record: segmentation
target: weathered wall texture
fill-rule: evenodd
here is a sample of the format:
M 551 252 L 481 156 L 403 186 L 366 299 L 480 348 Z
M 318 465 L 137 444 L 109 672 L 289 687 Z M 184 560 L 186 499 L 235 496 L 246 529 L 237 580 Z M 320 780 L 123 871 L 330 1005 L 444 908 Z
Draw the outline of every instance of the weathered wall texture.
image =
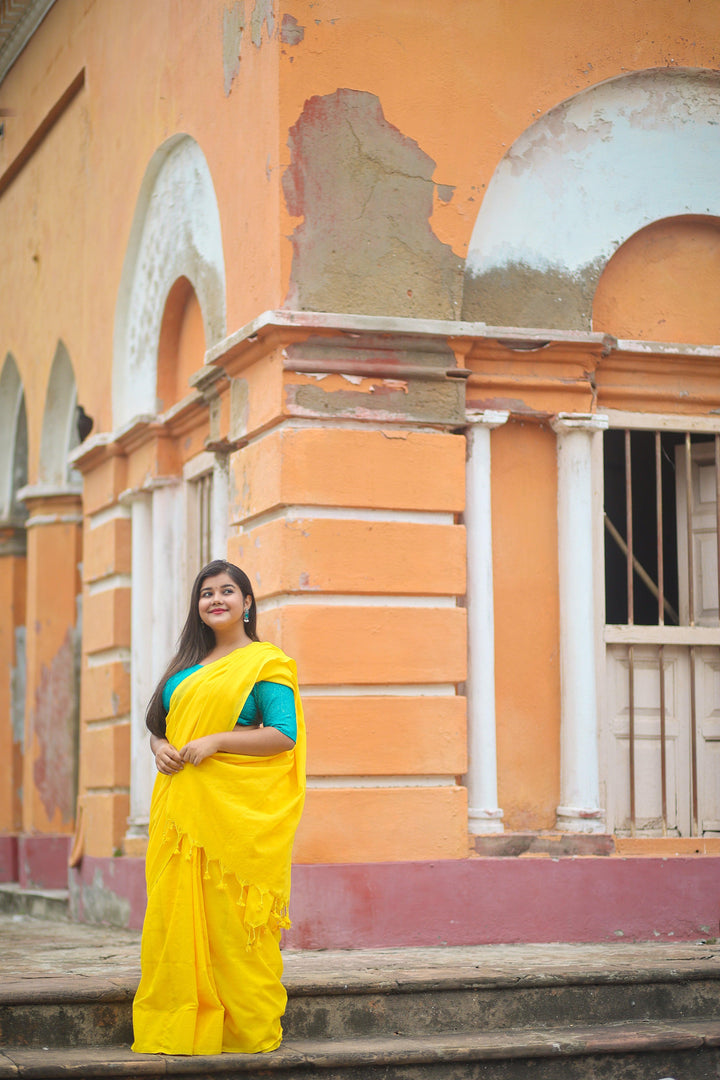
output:
M 584 91 L 546 113 L 513 144 L 497 168 L 478 215 L 468 253 L 462 317 L 494 324 L 590 330 L 593 295 L 604 266 L 617 248 L 634 233 L 654 221 L 677 214 L 718 214 L 720 203 L 716 179 L 720 162 L 720 143 L 715 132 L 720 101 L 720 79 L 715 73 L 671 69 L 646 71 L 615 79 Z
M 78 750 L 78 674 L 77 646 L 72 631 L 68 631 L 65 641 L 50 664 L 43 667 L 35 695 L 35 705 L 31 721 L 35 739 L 35 758 L 33 766 L 33 778 L 38 795 L 43 804 L 48 821 L 69 825 L 74 821 L 77 792 Z
M 462 261 L 434 235 L 429 223 L 433 208 L 435 162 L 414 141 L 385 120 L 380 100 L 372 93 L 341 88 L 331 95 L 311 97 L 289 135 L 292 160 L 282 182 L 290 214 L 304 218 L 294 231 L 291 282 L 285 305 L 298 309 L 451 319 L 459 316 Z

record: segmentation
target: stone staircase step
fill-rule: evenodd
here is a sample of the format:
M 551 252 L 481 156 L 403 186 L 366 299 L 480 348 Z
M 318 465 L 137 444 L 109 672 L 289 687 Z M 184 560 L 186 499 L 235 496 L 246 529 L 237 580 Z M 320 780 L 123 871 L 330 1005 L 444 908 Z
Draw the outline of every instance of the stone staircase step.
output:
M 339 1080 L 559 1080 L 582 1080 L 602 1076 L 604 1080 L 657 1080 L 661 1077 L 698 1080 L 716 1080 L 720 1063 L 720 1020 L 655 1023 L 635 1023 L 540 1030 L 510 1029 L 501 1031 L 467 1032 L 327 1040 L 286 1039 L 277 1051 L 263 1055 L 220 1055 L 212 1057 L 183 1057 L 133 1054 L 127 1047 L 114 1046 L 55 1049 L 5 1047 L 0 1053 L 0 1078 L 81 1078 L 173 1076 L 192 1078 L 220 1076 L 242 1080 L 267 1080 L 277 1074 L 278 1080 L 312 1080 L 317 1077 Z
M 383 969 L 383 957 L 374 953 L 375 967 L 363 964 L 363 955 L 326 954 L 287 956 L 285 980 L 289 996 L 284 1026 L 287 1039 L 334 1039 L 349 1037 L 416 1036 L 427 1032 L 448 1033 L 466 1030 L 567 1027 L 593 1020 L 594 1025 L 645 1021 L 698 1020 L 720 1016 L 720 958 L 715 951 L 692 947 L 669 958 L 665 955 L 634 952 L 635 966 L 618 962 L 593 966 L 585 952 L 563 966 L 549 962 L 499 964 L 463 961 L 447 963 L 447 957 L 422 953 L 423 964 L 408 950 L 405 954 L 406 970 L 398 966 L 403 954 L 395 952 Z M 131 1008 L 138 973 L 117 969 L 113 975 L 22 978 L 0 984 L 0 1046 L 107 1046 L 132 1040 Z
M 67 921 L 69 917 L 69 891 L 65 889 L 56 889 L 22 888 L 15 882 L 10 883 L 0 883 L 0 915 L 22 915 L 53 922 Z

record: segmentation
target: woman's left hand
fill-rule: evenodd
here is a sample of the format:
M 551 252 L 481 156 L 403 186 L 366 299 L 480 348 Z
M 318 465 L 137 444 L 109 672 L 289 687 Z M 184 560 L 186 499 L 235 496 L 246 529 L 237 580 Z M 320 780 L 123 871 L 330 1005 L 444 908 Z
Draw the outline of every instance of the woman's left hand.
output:
M 181 759 L 187 763 L 198 765 L 204 760 L 218 751 L 217 737 L 211 734 L 191 741 L 186 744 L 179 751 Z

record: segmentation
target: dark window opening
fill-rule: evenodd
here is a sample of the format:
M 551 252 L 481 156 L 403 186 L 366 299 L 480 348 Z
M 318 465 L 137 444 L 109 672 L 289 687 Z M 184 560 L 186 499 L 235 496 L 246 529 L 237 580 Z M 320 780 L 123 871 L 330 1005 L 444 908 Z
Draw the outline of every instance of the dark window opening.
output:
M 657 521 L 656 484 L 656 433 L 652 431 L 630 431 L 629 442 L 633 568 L 633 590 L 634 624 L 657 625 L 659 621 L 658 578 L 658 555 L 661 542 L 663 566 L 664 620 L 667 625 L 676 624 L 679 603 L 675 447 L 685 442 L 685 433 L 665 432 L 660 434 L 660 466 L 662 501 L 662 521 Z M 622 547 L 627 544 L 626 432 L 613 428 L 604 434 L 605 585 L 606 624 L 628 624 L 627 551 Z M 692 435 L 692 445 L 714 439 L 713 435 Z

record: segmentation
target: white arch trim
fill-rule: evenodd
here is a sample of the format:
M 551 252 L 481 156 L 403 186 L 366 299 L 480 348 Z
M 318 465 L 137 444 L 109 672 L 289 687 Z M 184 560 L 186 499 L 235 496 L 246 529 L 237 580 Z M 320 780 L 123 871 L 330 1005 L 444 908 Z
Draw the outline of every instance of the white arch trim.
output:
M 183 275 L 193 284 L 203 315 L 207 347 L 219 342 L 226 334 L 225 275 L 219 212 L 211 176 L 204 156 L 198 144 L 188 135 L 176 135 L 157 149 L 146 171 L 139 194 L 121 277 L 115 317 L 113 369 L 113 425 L 116 431 L 138 415 L 155 413 L 158 344 L 165 301 L 174 282 Z
M 720 126 L 720 74 L 706 70 L 648 70 L 605 82 L 582 92 L 547 113 L 520 136 L 497 167 L 476 220 L 467 257 L 467 270 L 473 277 L 517 264 L 536 270 L 559 270 L 564 274 L 580 274 L 589 266 L 604 264 L 624 241 L 644 226 L 662 218 L 685 214 L 720 215 Z
M 50 372 L 46 396 L 41 439 L 39 473 L 39 482 L 44 485 L 65 486 L 73 478 L 68 462 L 68 455 L 79 441 L 76 422 L 77 389 L 72 364 L 67 350 L 63 342 L 59 340 Z
M 21 377 L 13 356 L 9 353 L 5 359 L 0 377 L 0 520 L 8 521 L 13 513 L 15 491 L 26 481 L 27 463 L 27 438 L 25 429 L 24 438 L 25 446 L 19 445 L 19 426 L 24 408 L 24 394 Z

